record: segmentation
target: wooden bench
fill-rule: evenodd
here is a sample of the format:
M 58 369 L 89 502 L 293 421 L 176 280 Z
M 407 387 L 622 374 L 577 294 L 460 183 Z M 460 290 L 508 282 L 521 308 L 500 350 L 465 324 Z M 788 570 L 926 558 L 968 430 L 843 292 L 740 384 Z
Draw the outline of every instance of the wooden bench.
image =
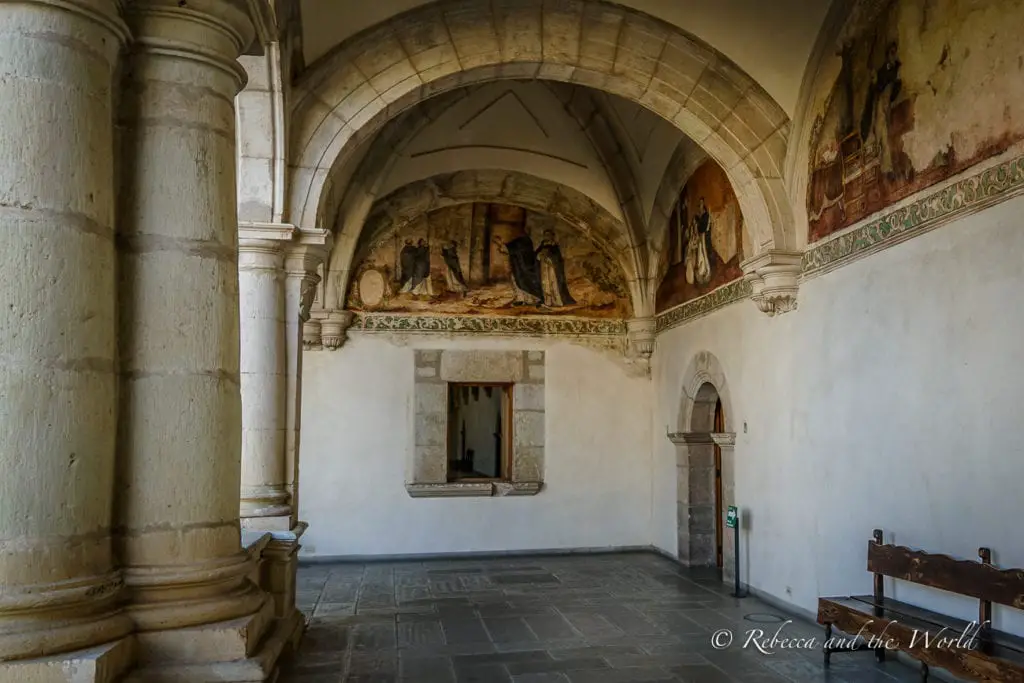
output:
M 921 680 L 928 681 L 929 667 L 945 669 L 955 676 L 971 681 L 998 683 L 1024 683 L 1024 638 L 991 629 L 992 605 L 998 604 L 1024 610 L 1024 569 L 998 569 L 991 564 L 991 551 L 987 548 L 979 549 L 980 562 L 957 560 L 945 555 L 931 554 L 901 546 L 883 544 L 882 530 L 875 530 L 868 544 L 867 569 L 874 574 L 874 594 L 864 596 L 819 598 L 817 622 L 825 626 L 824 663 L 828 668 L 832 653 L 871 650 L 879 661 L 884 661 L 886 651 L 900 650 L 921 662 Z M 883 587 L 884 576 L 979 599 L 978 621 L 961 620 L 885 597 Z M 838 639 L 833 636 L 833 627 L 855 638 Z

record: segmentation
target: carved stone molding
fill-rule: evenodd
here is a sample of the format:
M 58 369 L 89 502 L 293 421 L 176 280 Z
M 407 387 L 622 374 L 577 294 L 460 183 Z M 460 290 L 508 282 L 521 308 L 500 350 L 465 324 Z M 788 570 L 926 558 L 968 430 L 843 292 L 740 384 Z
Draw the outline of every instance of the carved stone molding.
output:
M 285 262 L 285 272 L 288 283 L 288 295 L 291 307 L 297 305 L 297 309 L 288 315 L 297 315 L 299 323 L 304 324 L 310 320 L 310 310 L 313 304 L 321 278 L 318 271 L 325 260 L 332 245 L 332 238 L 329 232 L 324 230 L 296 230 L 296 240 L 286 251 Z M 305 327 L 303 340 L 305 344 Z
M 530 496 L 538 494 L 543 486 L 542 482 L 503 482 L 458 482 L 436 483 L 406 483 L 406 489 L 409 496 L 415 498 L 458 497 Z
M 238 223 L 238 236 L 240 244 L 249 241 L 272 241 L 289 242 L 293 240 L 298 230 L 294 225 L 281 223 L 267 223 L 251 221 L 247 221 Z
M 300 288 L 300 299 L 299 318 L 301 322 L 306 323 L 310 318 L 310 310 L 316 295 L 317 287 L 320 281 L 320 276 L 314 273 L 302 277 Z
M 797 308 L 797 293 L 799 285 L 799 278 L 802 271 L 802 253 L 777 250 L 769 250 L 743 262 L 741 266 L 744 272 L 744 278 L 751 286 L 751 298 L 760 310 L 770 316 L 792 311 Z
M 653 317 L 639 318 L 627 321 L 627 337 L 629 352 L 648 361 L 654 352 L 657 328 L 657 319 Z
M 303 322 L 302 341 L 303 347 L 308 350 L 322 349 L 322 325 L 320 315 L 326 315 L 326 311 L 315 311 L 311 313 L 311 317 Z
M 717 445 L 721 447 L 731 447 L 735 446 L 736 436 L 734 432 L 713 433 L 707 432 L 680 432 L 678 433 L 669 433 L 667 436 L 670 441 L 677 445 Z
M 353 322 L 354 314 L 350 311 L 342 310 L 340 311 L 329 311 L 319 319 L 320 329 L 320 344 L 324 349 L 335 350 L 343 346 L 347 338 L 347 331 Z M 307 330 L 304 326 L 304 335 Z

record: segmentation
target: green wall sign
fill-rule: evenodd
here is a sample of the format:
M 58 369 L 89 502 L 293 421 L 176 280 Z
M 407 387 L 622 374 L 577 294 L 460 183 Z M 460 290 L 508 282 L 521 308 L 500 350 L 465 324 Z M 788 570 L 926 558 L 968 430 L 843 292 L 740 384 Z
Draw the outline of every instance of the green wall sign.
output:
M 729 528 L 737 528 L 738 520 L 738 508 L 734 506 L 729 506 L 727 511 L 726 522 L 726 526 Z

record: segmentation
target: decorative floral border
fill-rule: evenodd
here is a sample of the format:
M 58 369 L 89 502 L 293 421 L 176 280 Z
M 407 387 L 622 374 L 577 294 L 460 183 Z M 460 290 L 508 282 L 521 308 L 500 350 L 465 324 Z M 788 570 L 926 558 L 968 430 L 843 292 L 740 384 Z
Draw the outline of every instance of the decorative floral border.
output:
M 965 214 L 1012 197 L 1024 190 L 1024 155 L 992 166 L 970 177 L 959 180 L 929 195 L 920 198 L 834 238 L 810 247 L 802 257 L 803 279 L 832 270 L 852 260 L 906 240 Z
M 349 331 L 377 332 L 459 333 L 547 336 L 559 335 L 566 336 L 621 336 L 626 334 L 625 321 L 547 316 L 455 316 L 415 315 L 380 313 L 356 313 Z
M 691 300 L 658 315 L 656 319 L 656 335 L 667 330 L 709 313 L 723 306 L 748 298 L 752 292 L 749 282 L 741 278 L 719 288 L 703 296 Z
M 953 183 L 828 240 L 811 246 L 802 257 L 803 279 L 823 274 L 869 254 L 899 243 L 964 215 L 1024 192 L 1024 155 L 1020 155 Z M 509 335 L 618 337 L 627 334 L 625 321 L 543 316 L 443 316 L 388 314 L 356 314 L 351 329 L 369 332 L 409 332 L 499 334 Z M 751 297 L 750 283 L 741 278 L 656 316 L 656 335 L 730 304 Z

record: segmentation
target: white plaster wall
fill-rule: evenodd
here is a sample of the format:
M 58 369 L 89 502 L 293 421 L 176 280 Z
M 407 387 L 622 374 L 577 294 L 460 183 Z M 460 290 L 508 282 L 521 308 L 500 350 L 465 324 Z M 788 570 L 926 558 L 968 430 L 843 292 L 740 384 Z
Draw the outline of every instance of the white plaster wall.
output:
M 439 174 L 472 169 L 491 169 L 523 172 L 571 187 L 592 198 L 617 218 L 622 219 L 621 208 L 613 186 L 599 157 L 577 121 L 568 114 L 560 101 L 542 83 L 503 81 L 485 85 L 473 91 L 472 95 L 455 103 L 432 123 L 426 126 L 400 151 L 378 194 L 384 196 L 405 185 Z
M 812 611 L 819 596 L 871 592 L 871 577 L 865 570 L 866 545 L 873 528 L 881 527 L 890 541 L 973 559 L 979 546 L 991 546 L 997 565 L 1024 567 L 1024 539 L 1019 526 L 1024 507 L 1018 490 L 1024 478 L 1024 422 L 1019 418 L 1024 397 L 1024 308 L 1020 304 L 1024 281 L 1020 266 L 1024 237 L 1019 224 L 1024 198 L 1017 198 L 803 284 L 798 311 L 771 320 L 745 301 L 660 336 L 654 362 L 656 402 L 653 424 L 655 456 L 654 528 L 656 545 L 675 551 L 675 449 L 662 435 L 667 425 L 676 430 L 683 377 L 694 354 L 704 349 L 717 356 L 726 374 L 733 403 L 726 418 L 736 427 L 736 497 L 751 526 L 742 538 L 743 574 L 753 587 Z M 894 595 L 976 619 L 977 602 L 903 584 Z M 1022 614 L 997 609 L 996 626 L 1024 633 Z
M 304 354 L 300 481 L 300 517 L 311 525 L 302 540 L 304 557 L 638 546 L 649 545 L 651 537 L 651 381 L 628 375 L 618 355 L 566 343 L 509 339 L 449 340 L 420 337 L 400 346 L 381 338 L 354 333 L 343 348 L 335 352 L 315 352 Z M 538 496 L 447 499 L 412 499 L 404 488 L 413 445 L 413 348 L 544 349 L 547 355 L 545 386 L 546 431 L 544 489 Z

